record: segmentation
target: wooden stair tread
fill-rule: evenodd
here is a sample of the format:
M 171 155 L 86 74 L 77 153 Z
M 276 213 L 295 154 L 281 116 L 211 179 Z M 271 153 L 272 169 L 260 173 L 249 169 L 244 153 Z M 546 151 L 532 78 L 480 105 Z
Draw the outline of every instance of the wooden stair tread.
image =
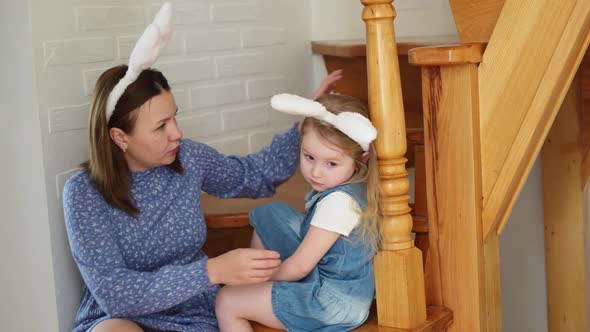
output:
M 312 41 L 312 49 L 313 53 L 317 54 L 344 57 L 366 57 L 366 44 L 365 40 L 359 39 L 350 39 L 348 40 L 334 40 Z M 396 40 L 398 55 L 407 55 L 409 50 L 416 47 L 430 46 L 457 43 L 459 42 L 459 38 L 454 35 L 444 35 L 442 36 L 406 37 L 400 37 Z
M 424 129 L 422 128 L 406 128 L 406 139 L 408 144 L 411 145 L 424 145 Z
M 247 211 L 242 213 L 224 214 L 206 214 L 205 217 L 207 228 L 212 229 L 224 229 L 233 228 L 250 227 L 249 221 L 249 217 Z M 416 215 L 412 214 L 413 220 L 413 226 L 412 231 L 418 233 L 428 233 L 428 221 L 426 216 L 422 215 Z
M 368 319 L 364 324 L 353 331 L 362 332 L 432 332 L 445 331 L 452 322 L 453 316 L 452 311 L 446 308 L 441 307 L 429 306 L 427 309 L 427 320 L 422 326 L 412 329 L 403 329 L 379 326 L 377 322 L 377 315 L 375 310 L 372 310 Z M 284 331 L 280 330 L 274 329 L 261 325 L 257 323 L 253 323 L 254 331 L 257 332 L 271 332 Z

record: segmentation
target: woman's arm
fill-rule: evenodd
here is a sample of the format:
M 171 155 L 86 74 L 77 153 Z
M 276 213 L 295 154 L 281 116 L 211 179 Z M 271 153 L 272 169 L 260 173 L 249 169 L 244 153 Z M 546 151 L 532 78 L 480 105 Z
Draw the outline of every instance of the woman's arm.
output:
M 317 90 L 313 92 L 311 100 L 314 100 L 325 94 L 331 93 L 334 89 L 336 85 L 337 81 L 343 78 L 343 69 L 337 69 L 329 74 L 321 83 Z
M 164 310 L 184 302 L 191 297 L 211 289 L 216 283 L 239 284 L 268 280 L 280 263 L 279 254 L 270 251 L 249 249 L 232 252 L 210 259 L 205 256 L 188 264 L 173 264 L 162 266 L 151 271 L 139 271 L 129 267 L 120 249 L 115 232 L 112 227 L 107 205 L 84 177 L 80 175 L 73 177 L 66 185 L 64 191 L 64 211 L 67 232 L 73 257 L 88 288 L 103 311 L 113 317 L 125 317 L 143 315 Z
M 84 177 L 80 175 L 69 180 L 64 189 L 64 212 L 67 232 L 73 257 L 88 288 L 103 311 L 113 317 L 141 315 L 161 311 L 183 302 L 195 295 L 210 289 L 212 286 L 207 275 L 207 257 L 184 265 L 167 265 L 153 271 L 138 271 L 128 267 L 117 243 L 117 237 L 112 227 L 107 205 Z
M 248 197 L 252 198 L 273 196 L 277 186 L 293 175 L 299 163 L 299 152 L 300 136 L 296 125 L 286 133 L 275 136 L 270 146 L 255 154 L 251 154 L 245 157 L 227 156 L 219 153 L 213 149 L 202 145 L 194 151 L 193 159 L 199 160 L 200 168 L 204 169 L 202 190 L 212 195 L 223 198 L 238 197 Z

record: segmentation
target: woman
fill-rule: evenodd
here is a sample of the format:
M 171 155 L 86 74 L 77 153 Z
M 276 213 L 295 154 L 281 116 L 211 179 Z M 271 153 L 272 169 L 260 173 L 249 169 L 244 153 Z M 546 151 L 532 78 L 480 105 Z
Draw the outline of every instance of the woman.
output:
M 215 297 L 220 284 L 236 285 L 267 281 L 280 265 L 279 254 L 272 251 L 253 249 L 238 249 L 210 259 L 201 251 L 206 235 L 206 227 L 200 203 L 201 191 L 221 197 L 259 197 L 272 195 L 276 187 L 292 175 L 298 164 L 300 134 L 295 126 L 285 134 L 275 136 L 271 145 L 260 152 L 246 157 L 227 157 L 203 144 L 183 139 L 175 119 L 177 108 L 167 80 L 160 72 L 150 69 L 170 39 L 172 31 L 172 7 L 166 2 L 139 39 L 129 58 L 129 65 L 118 66 L 105 71 L 97 81 L 93 97 L 90 124 L 90 157 L 81 171 L 68 180 L 64 189 L 64 212 L 67 232 L 73 257 L 86 284 L 73 331 L 217 331 L 217 321 L 214 313 Z M 332 89 L 335 82 L 342 77 L 340 70 L 327 77 L 313 96 L 319 96 Z
M 72 254 L 86 284 L 74 331 L 139 331 L 146 329 L 185 331 L 217 331 L 217 324 L 214 313 L 215 296 L 220 283 L 234 285 L 266 281 L 276 270 L 280 263 L 278 252 L 241 248 L 209 260 L 201 250 L 207 232 L 200 204 L 201 191 L 221 197 L 259 197 L 273 195 L 276 186 L 289 178 L 297 167 L 300 135 L 295 126 L 285 134 L 276 136 L 270 146 L 259 153 L 240 158 L 224 156 L 206 145 L 183 139 L 175 119 L 177 108 L 167 80 L 160 72 L 151 69 L 143 70 L 136 80 L 125 89 L 110 117 L 106 116 L 108 98 L 115 86 L 125 75 L 128 66 L 118 66 L 105 71 L 97 81 L 92 106 L 90 125 L 90 156 L 83 169 L 69 180 L 64 189 L 64 213 Z

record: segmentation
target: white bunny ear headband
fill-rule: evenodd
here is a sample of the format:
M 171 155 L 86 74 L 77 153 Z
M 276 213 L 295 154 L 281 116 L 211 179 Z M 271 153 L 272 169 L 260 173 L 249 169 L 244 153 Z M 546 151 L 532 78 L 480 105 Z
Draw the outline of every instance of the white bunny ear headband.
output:
M 118 101 L 128 86 L 137 80 L 142 71 L 149 68 L 154 64 L 161 52 L 167 45 L 170 39 L 172 31 L 172 8 L 169 2 L 164 3 L 151 24 L 149 24 L 137 42 L 131 53 L 129 59 L 128 68 L 125 75 L 116 85 L 110 93 L 107 100 L 106 113 L 107 124 L 113 113 Z
M 369 119 L 358 113 L 348 112 L 343 112 L 336 115 L 328 111 L 321 103 L 295 95 L 289 94 L 279 94 L 271 97 L 271 105 L 274 109 L 285 113 L 297 115 L 302 115 L 306 117 L 313 117 L 326 122 L 332 125 L 346 135 L 359 144 L 364 151 L 369 151 L 370 143 L 377 137 L 377 130 L 372 124 Z

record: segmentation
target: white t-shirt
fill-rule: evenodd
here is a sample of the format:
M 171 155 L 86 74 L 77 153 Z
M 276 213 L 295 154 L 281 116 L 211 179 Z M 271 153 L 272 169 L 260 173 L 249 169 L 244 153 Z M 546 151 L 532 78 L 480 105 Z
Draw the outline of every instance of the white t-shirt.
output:
M 339 191 L 336 191 L 324 197 L 321 201 L 317 203 L 316 209 L 311 221 L 311 225 L 315 226 L 322 229 L 335 232 L 343 235 L 348 236 L 360 220 L 360 209 L 356 201 L 347 193 Z

